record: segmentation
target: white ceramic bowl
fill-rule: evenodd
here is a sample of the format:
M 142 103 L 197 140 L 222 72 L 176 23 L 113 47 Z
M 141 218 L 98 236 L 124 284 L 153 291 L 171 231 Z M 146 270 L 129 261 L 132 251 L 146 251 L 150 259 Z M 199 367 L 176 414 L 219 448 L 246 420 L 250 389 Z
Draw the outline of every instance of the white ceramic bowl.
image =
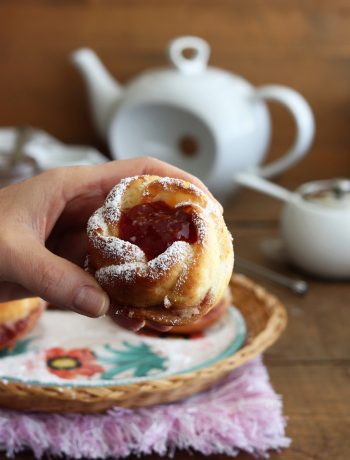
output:
M 331 185 L 333 181 L 319 181 L 306 184 L 298 190 L 299 194 L 295 194 L 295 199 L 287 203 L 283 211 L 281 221 L 281 232 L 288 257 L 295 265 L 312 274 L 324 277 L 337 279 L 342 278 L 350 278 L 350 179 L 343 182 L 348 184 L 349 191 L 348 198 L 343 200 L 325 202 L 305 199 L 305 194 L 315 191 L 315 187 L 324 188 Z

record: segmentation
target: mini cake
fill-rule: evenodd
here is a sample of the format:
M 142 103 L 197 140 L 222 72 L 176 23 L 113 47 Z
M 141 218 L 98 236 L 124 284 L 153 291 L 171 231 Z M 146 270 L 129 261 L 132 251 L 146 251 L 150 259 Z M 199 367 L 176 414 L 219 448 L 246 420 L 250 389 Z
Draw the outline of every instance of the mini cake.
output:
M 194 323 L 205 316 L 221 299 L 227 288 L 233 269 L 233 254 L 232 239 L 224 222 L 221 211 L 216 202 L 191 183 L 176 179 L 145 175 L 124 179 L 111 190 L 103 206 L 92 215 L 88 223 L 88 267 L 102 287 L 110 296 L 113 313 L 166 326 L 181 326 Z
M 9 348 L 13 347 L 18 340 L 30 332 L 37 322 L 45 308 L 45 302 L 38 298 L 28 298 L 24 299 L 1 303 L 0 306 L 0 349 Z

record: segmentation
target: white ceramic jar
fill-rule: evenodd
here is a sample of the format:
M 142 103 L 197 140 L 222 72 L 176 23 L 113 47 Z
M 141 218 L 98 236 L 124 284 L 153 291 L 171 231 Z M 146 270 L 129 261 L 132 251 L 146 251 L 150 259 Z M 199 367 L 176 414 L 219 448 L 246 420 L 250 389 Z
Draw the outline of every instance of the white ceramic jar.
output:
M 337 279 L 344 278 L 350 278 L 350 181 L 319 181 L 306 184 L 299 188 L 294 200 L 288 202 L 283 211 L 281 221 L 281 233 L 285 248 L 289 259 L 304 270 L 318 276 Z M 343 194 L 333 191 L 335 183 L 344 183 L 344 189 Z M 317 197 L 317 190 L 325 190 L 324 198 Z
M 350 279 L 350 179 L 338 179 L 309 182 L 303 185 L 294 193 L 253 174 L 245 173 L 236 176 L 236 180 L 241 184 L 270 195 L 285 202 L 280 221 L 281 235 L 284 249 L 289 260 L 303 270 L 314 275 L 331 279 Z

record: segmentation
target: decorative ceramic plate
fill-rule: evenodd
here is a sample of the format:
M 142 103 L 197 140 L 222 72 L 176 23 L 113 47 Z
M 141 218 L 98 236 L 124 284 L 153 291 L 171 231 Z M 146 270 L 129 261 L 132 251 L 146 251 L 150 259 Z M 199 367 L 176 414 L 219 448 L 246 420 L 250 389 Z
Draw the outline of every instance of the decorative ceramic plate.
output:
M 45 313 L 37 327 L 11 350 L 0 352 L 0 407 L 23 410 L 53 412 L 101 412 L 116 406 L 131 408 L 180 400 L 210 387 L 236 368 L 260 354 L 278 339 L 287 322 L 286 312 L 279 300 L 255 283 L 240 275 L 234 274 L 230 283 L 235 307 L 230 307 L 222 319 L 203 333 L 186 338 L 180 336 L 135 334 L 119 328 L 107 318 L 90 319 L 67 312 L 50 311 Z
M 31 334 L 17 343 L 14 349 L 0 352 L 0 377 L 2 381 L 23 383 L 32 385 L 77 386 L 105 386 L 126 385 L 151 378 L 156 379 L 193 371 L 213 364 L 237 351 L 243 343 L 246 333 L 244 320 L 238 309 L 232 306 L 216 324 L 204 332 L 187 337 L 168 335 L 158 333 L 136 334 L 117 326 L 108 318 L 91 319 L 70 312 L 54 311 L 47 311 Z

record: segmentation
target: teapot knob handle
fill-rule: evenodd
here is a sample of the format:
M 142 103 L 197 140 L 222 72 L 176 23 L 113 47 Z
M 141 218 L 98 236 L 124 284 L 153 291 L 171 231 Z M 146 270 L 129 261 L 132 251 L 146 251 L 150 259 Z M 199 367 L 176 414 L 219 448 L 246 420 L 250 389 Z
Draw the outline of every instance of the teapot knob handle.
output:
M 210 47 L 208 43 L 201 38 L 194 36 L 184 36 L 173 39 L 169 44 L 167 51 L 168 56 L 172 64 L 179 70 L 184 73 L 191 74 L 199 73 L 204 70 L 207 66 L 210 54 Z M 192 57 L 186 57 L 183 52 L 188 49 L 192 51 Z

